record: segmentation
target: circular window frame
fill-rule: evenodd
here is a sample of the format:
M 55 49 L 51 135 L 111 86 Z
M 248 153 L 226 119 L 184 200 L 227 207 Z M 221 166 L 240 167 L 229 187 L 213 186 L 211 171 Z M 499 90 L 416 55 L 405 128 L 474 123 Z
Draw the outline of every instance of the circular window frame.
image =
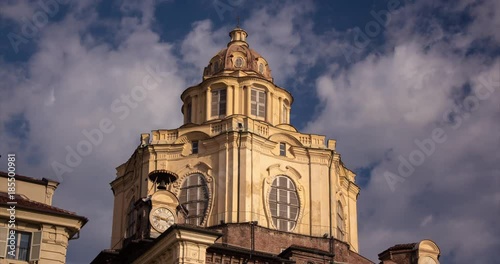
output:
M 264 64 L 263 63 L 259 63 L 258 70 L 259 73 L 263 75 L 264 73 Z
M 238 57 L 235 59 L 235 63 L 234 64 L 236 68 L 240 68 L 243 67 L 244 63 L 244 59 L 242 57 Z

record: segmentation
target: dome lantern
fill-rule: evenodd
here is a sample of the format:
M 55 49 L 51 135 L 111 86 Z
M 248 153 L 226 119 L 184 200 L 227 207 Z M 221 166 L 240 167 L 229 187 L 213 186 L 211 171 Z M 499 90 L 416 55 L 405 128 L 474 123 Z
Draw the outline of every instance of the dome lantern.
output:
M 229 35 L 231 38 L 230 42 L 227 45 L 228 47 L 233 44 L 243 45 L 248 47 L 248 43 L 246 42 L 246 38 L 248 35 L 248 33 L 246 31 L 239 27 L 236 27 L 236 28 L 232 30 L 229 34 Z
M 226 47 L 220 51 L 210 60 L 208 65 L 204 69 L 203 76 L 203 80 L 214 77 L 239 75 L 237 76 L 253 76 L 273 82 L 270 69 L 267 60 L 254 50 L 250 48 L 246 40 L 248 33 L 243 29 L 238 26 L 229 32 L 230 40 Z

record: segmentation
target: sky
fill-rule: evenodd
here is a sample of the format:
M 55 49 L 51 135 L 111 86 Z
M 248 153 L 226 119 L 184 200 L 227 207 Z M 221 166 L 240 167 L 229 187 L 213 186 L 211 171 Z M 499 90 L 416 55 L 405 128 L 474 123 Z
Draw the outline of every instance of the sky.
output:
M 8 0 L 0 2 L 0 159 L 0 170 L 7 170 L 7 153 L 17 154 L 17 173 L 39 178 L 52 178 L 61 181 L 53 205 L 74 211 L 89 218 L 78 239 L 70 242 L 66 261 L 73 264 L 88 263 L 103 249 L 110 247 L 113 198 L 109 183 L 114 179 L 116 167 L 127 160 L 140 143 L 140 133 L 162 128 L 173 129 L 182 125 L 180 93 L 186 88 L 202 81 L 202 71 L 209 61 L 229 40 L 228 33 L 238 22 L 249 33 L 248 44 L 268 60 L 276 84 L 289 90 L 295 98 L 290 122 L 301 131 L 323 135 L 337 140 L 337 149 L 347 167 L 357 173 L 356 182 L 361 188 L 358 203 L 359 253 L 377 262 L 377 254 L 394 244 L 416 242 L 426 238 L 434 240 L 441 249 L 441 263 L 496 263 L 500 244 L 500 64 L 500 1 L 492 0 L 435 1 L 431 0 L 279 1 L 213 0 L 207 1 L 134 1 Z M 156 74 L 159 85 L 154 89 L 140 90 L 144 77 L 152 72 Z M 83 150 L 81 158 L 66 158 L 77 149 Z M 102 135 L 89 144 L 87 137 L 97 131 Z

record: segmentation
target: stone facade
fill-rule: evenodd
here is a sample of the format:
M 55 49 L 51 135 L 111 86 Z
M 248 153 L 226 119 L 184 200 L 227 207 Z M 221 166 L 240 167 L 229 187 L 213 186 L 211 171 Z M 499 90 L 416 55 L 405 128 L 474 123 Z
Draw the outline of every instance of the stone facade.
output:
M 117 177 L 111 184 L 114 196 L 113 225 L 110 250 L 102 251 L 91 263 L 325 263 L 373 263 L 358 253 L 357 200 L 360 190 L 355 181 L 355 174 L 346 168 L 335 148 L 336 142 L 321 135 L 301 133 L 289 123 L 293 97 L 287 90 L 275 84 L 267 60 L 250 48 L 246 40 L 248 33 L 239 27 L 230 32 L 231 39 L 226 48 L 215 55 L 204 70 L 202 82 L 185 90 L 181 95 L 184 123 L 180 128 L 155 130 L 140 135 L 140 143 L 128 160 L 117 168 Z
M 0 220 L 0 264 L 23 263 L 65 263 L 69 240 L 78 237 L 80 230 L 88 220 L 71 212 L 52 206 L 52 197 L 59 183 L 45 179 L 41 180 L 19 175 L 14 176 L 16 190 L 13 196 L 8 192 L 8 183 L 10 178 L 7 173 L 0 172 Z M 8 222 L 13 218 L 8 210 L 11 206 L 15 206 L 15 222 Z M 12 232 L 15 233 L 12 238 Z
M 233 60 L 241 57 L 243 63 L 240 68 L 230 63 L 222 64 L 216 74 L 206 70 L 203 82 L 185 90 L 181 97 L 184 103 L 183 110 L 185 124 L 178 129 L 156 130 L 141 135 L 141 144 L 127 162 L 117 168 L 117 177 L 111 184 L 115 196 L 113 230 L 111 245 L 113 249 L 119 249 L 128 237 L 127 233 L 130 204 L 139 199 L 153 195 L 156 190 L 155 183 L 147 179 L 151 172 L 161 170 L 170 172 L 179 178 L 167 188 L 179 198 L 181 187 L 187 177 L 194 174 L 200 174 L 207 186 L 206 211 L 199 225 L 205 227 L 215 226 L 221 222 L 230 223 L 257 221 L 261 226 L 272 229 L 278 229 L 278 220 L 274 219 L 270 199 L 271 186 L 278 176 L 287 177 L 297 192 L 297 214 L 281 227 L 288 225 L 285 231 L 312 236 L 332 236 L 346 242 L 354 252 L 358 252 L 357 215 L 357 197 L 360 189 L 355 183 L 355 174 L 344 166 L 332 140 L 327 140 L 324 136 L 299 132 L 288 122 L 293 99 L 289 92 L 273 83 L 268 64 L 259 54 L 247 47 L 246 34 L 241 28 L 231 31 L 232 38 L 227 48 L 217 54 L 208 67 L 218 58 L 222 60 Z M 267 70 L 259 72 L 261 62 Z M 247 64 L 254 60 L 254 66 Z

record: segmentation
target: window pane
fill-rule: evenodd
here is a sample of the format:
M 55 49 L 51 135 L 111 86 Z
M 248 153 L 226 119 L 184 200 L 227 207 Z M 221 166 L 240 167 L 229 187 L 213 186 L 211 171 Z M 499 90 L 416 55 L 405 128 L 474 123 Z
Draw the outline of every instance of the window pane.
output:
M 265 92 L 261 91 L 258 92 L 259 96 L 259 102 L 264 103 L 265 103 Z
M 219 89 L 220 97 L 220 101 L 224 101 L 225 103 L 226 99 L 226 90 L 224 89 L 220 90 Z
M 20 238 L 19 253 L 19 259 L 24 260 L 28 260 L 29 256 L 29 251 L 31 239 L 31 234 L 26 233 L 22 233 L 20 234 L 21 240 Z
M 284 218 L 288 218 L 288 209 L 287 211 L 288 207 L 285 205 L 279 205 L 279 209 L 278 216 Z
M 261 106 L 259 109 L 258 114 L 259 117 L 265 117 L 265 107 Z
M 277 202 L 277 190 L 276 188 L 272 188 L 270 194 L 270 201 L 273 202 Z
M 219 102 L 218 97 L 216 92 L 212 92 L 212 96 L 211 109 L 211 116 L 217 116 L 218 114 L 218 108 Z
M 277 216 L 277 204 L 272 204 L 270 210 L 271 208 L 271 215 L 273 216 Z
M 197 154 L 198 152 L 198 141 L 193 141 L 192 144 L 192 152 L 193 154 Z
M 253 115 L 257 115 L 257 106 L 255 102 L 252 102 L 251 107 L 251 114 Z
M 287 191 L 283 190 L 278 190 L 278 202 L 287 203 L 288 201 L 287 197 L 288 199 Z
M 290 192 L 290 204 L 296 206 L 300 205 L 298 203 L 298 198 L 296 193 L 294 192 Z
M 287 186 L 287 182 L 288 182 L 287 178 L 283 177 L 280 177 L 279 180 L 279 187 L 284 188 L 288 187 Z
M 290 207 L 290 216 L 288 216 L 292 219 L 293 219 L 297 218 L 298 214 L 298 208 L 296 207 Z
M 219 114 L 220 115 L 225 115 L 226 113 L 226 103 L 225 101 L 221 101 L 219 107 L 220 107 Z
M 7 251 L 7 256 L 5 256 L 9 259 L 14 259 L 28 261 L 29 259 L 29 255 L 31 240 L 31 233 L 28 233 L 16 231 L 16 233 L 14 237 L 14 242 L 10 242 L 12 240 L 9 240 L 9 243 L 15 245 L 14 255 L 10 254 Z
M 279 221 L 278 219 L 279 230 L 283 231 L 287 231 L 289 230 L 288 227 L 288 222 L 284 220 L 280 219 Z

